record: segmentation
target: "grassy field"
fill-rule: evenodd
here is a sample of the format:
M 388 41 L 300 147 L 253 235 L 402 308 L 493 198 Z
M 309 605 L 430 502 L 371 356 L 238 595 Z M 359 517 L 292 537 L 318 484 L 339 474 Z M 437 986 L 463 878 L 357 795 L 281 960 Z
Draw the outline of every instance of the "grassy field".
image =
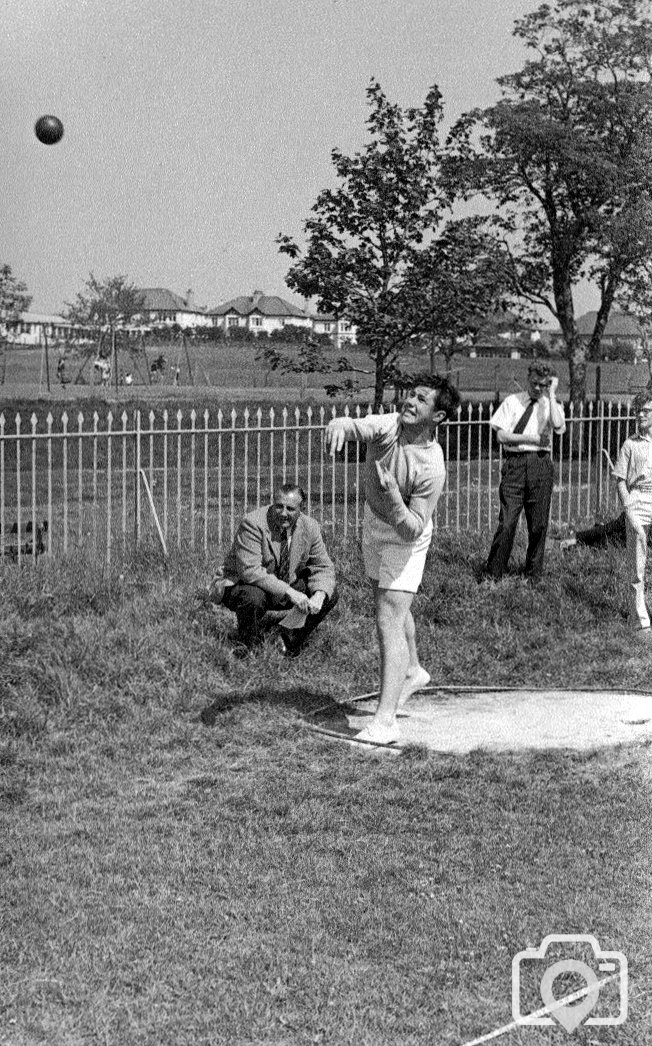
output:
M 0 946 L 4 983 L 0 1012 L 0 1042 L 13 1046 L 275 1044 L 458 1046 L 511 1021 L 511 956 L 549 933 L 595 933 L 603 947 L 624 951 L 630 963 L 630 1016 L 623 1027 L 577 1030 L 574 1043 L 643 1046 L 650 1041 L 650 769 L 648 748 L 452 756 L 411 748 L 399 756 L 335 745 L 308 730 L 306 715 L 318 707 L 370 689 L 377 673 L 373 622 L 358 549 L 335 546 L 342 599 L 300 660 L 286 663 L 269 646 L 245 662 L 232 655 L 230 614 L 201 607 L 192 596 L 210 568 L 200 557 L 178 557 L 164 570 L 153 552 L 110 572 L 81 557 L 4 571 L 0 648 L 0 717 L 3 831 L 0 847 L 4 900 Z M 649 688 L 649 652 L 632 650 L 624 619 L 623 552 L 549 553 L 547 579 L 534 591 L 515 577 L 495 589 L 476 585 L 476 574 L 487 548 L 479 538 L 438 536 L 416 606 L 422 659 L 437 683 Z M 498 1042 L 536 1046 L 567 1041 L 563 1031 L 529 1028 L 504 1036 Z
M 81 376 L 82 384 L 61 385 L 56 378 L 56 351 L 51 349 L 50 390 L 48 394 L 41 348 L 10 349 L 0 365 L 1 396 L 8 400 L 40 396 L 56 401 L 74 396 L 81 400 L 93 396 L 125 403 L 137 395 L 155 404 L 171 395 L 181 402 L 210 390 L 211 398 L 218 396 L 222 404 L 233 404 L 253 396 L 277 403 L 327 399 L 323 386 L 334 377 L 324 374 L 283 374 L 272 370 L 256 358 L 256 345 L 251 343 L 189 343 L 190 369 L 177 344 L 164 343 L 146 348 L 149 363 L 161 354 L 166 360 L 166 369 L 161 380 L 148 384 L 146 369 L 141 361 L 140 373 L 127 354 L 121 354 L 119 368 L 121 377 L 131 369 L 135 384 L 102 387 L 89 361 Z M 469 358 L 465 356 L 454 356 L 450 375 L 465 399 L 473 400 L 501 398 L 519 386 L 525 387 L 528 361 L 505 358 Z M 625 398 L 648 380 L 646 367 L 617 362 L 602 362 L 601 366 L 601 392 L 607 398 Z M 401 357 L 401 365 L 412 372 L 428 368 L 428 357 L 421 355 Z M 66 363 L 66 378 L 72 382 L 82 366 L 84 356 L 70 355 Z M 352 349 L 346 353 L 356 367 L 367 369 L 372 365 L 365 352 Z M 591 398 L 596 392 L 596 364 L 589 364 L 587 371 L 587 393 Z M 566 396 L 568 389 L 568 366 L 559 360 L 560 394 Z M 342 352 L 326 348 L 323 354 L 333 365 Z M 436 357 L 436 370 L 445 373 L 445 359 Z M 179 387 L 172 385 L 176 366 L 180 368 Z M 368 392 L 361 397 L 368 400 Z

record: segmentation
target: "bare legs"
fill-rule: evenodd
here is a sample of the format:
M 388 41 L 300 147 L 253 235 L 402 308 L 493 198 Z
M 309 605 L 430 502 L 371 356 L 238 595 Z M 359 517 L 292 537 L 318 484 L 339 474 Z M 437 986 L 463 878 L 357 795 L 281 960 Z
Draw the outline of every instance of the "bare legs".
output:
M 407 675 L 412 675 L 417 671 L 420 666 L 416 645 L 416 635 L 414 619 L 410 608 L 408 610 L 405 619 L 404 629 L 408 650 L 408 664 Z
M 428 685 L 430 681 L 430 675 L 420 664 L 416 644 L 416 636 L 414 620 L 411 610 L 408 610 L 405 622 L 405 632 L 409 655 L 407 672 L 400 691 L 397 710 L 401 710 L 412 695 L 420 689 Z
M 378 707 L 371 723 L 357 736 L 361 740 L 375 741 L 381 744 L 390 744 L 398 739 L 396 712 L 415 690 L 429 682 L 429 675 L 420 667 L 416 646 L 415 626 L 411 610 L 414 593 L 379 588 L 377 581 L 372 581 L 376 611 L 376 625 L 380 650 L 380 691 Z

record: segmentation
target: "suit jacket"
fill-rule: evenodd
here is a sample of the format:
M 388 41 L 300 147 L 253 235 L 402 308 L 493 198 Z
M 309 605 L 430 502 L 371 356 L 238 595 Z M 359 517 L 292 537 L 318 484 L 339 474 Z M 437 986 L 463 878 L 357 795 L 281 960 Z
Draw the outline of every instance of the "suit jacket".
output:
M 269 507 L 263 507 L 245 515 L 238 528 L 234 543 L 224 562 L 223 573 L 225 580 L 257 586 L 273 595 L 284 596 L 288 585 L 277 577 L 280 558 L 280 535 L 273 534 L 268 521 Z M 292 531 L 290 547 L 290 565 L 289 584 L 293 583 L 299 574 L 306 579 L 308 592 L 324 591 L 331 598 L 335 588 L 335 573 L 333 564 L 326 549 L 317 521 L 301 512 Z

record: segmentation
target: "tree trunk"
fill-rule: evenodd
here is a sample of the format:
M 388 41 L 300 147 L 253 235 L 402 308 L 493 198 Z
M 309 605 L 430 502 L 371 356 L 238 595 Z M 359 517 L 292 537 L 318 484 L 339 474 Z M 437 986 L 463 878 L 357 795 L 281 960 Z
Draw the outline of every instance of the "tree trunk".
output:
M 603 292 L 600 307 L 597 314 L 593 331 L 587 349 L 588 359 L 600 359 L 600 352 L 601 340 L 608 321 L 615 294 L 615 282 L 611 281 Z
M 384 395 L 384 364 L 385 356 L 383 342 L 377 342 L 374 348 L 375 376 L 374 397 L 374 402 L 373 407 L 374 413 L 378 413 L 383 403 Z
M 558 272 L 553 270 L 553 288 L 558 319 L 564 340 L 565 354 L 569 365 L 570 399 L 578 413 L 586 398 L 586 381 L 587 347 L 579 337 L 575 321 L 572 288 L 567 269 L 561 264 Z
M 570 394 L 570 400 L 575 406 L 575 412 L 579 413 L 586 398 L 587 349 L 575 331 L 575 337 L 570 342 L 566 341 L 566 351 L 569 364 Z
M 446 367 L 446 378 L 450 380 L 452 369 L 452 360 L 455 353 L 456 344 L 454 339 L 451 338 L 449 344 L 445 349 Z

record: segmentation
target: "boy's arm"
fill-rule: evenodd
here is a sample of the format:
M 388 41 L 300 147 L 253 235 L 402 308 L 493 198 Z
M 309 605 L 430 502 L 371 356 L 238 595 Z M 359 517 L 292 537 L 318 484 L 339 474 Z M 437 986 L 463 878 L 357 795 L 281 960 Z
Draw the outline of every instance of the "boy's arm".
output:
M 617 479 L 617 491 L 619 499 L 623 508 L 626 510 L 629 498 L 629 494 L 626 482 L 624 479 Z
M 630 506 L 630 492 L 624 479 L 618 479 L 617 486 L 618 496 L 625 511 L 626 519 L 635 532 L 645 535 L 645 531 L 635 514 L 632 513 Z
M 413 541 L 420 537 L 430 520 L 444 484 L 444 477 L 430 477 L 422 483 L 420 489 L 415 489 L 408 504 L 404 502 L 395 477 L 380 461 L 375 463 L 381 486 L 390 505 L 392 523 L 400 537 L 406 541 Z
M 637 519 L 632 513 L 629 507 L 631 499 L 631 492 L 627 484 L 627 479 L 628 469 L 631 453 L 631 447 L 627 440 L 621 448 L 616 465 L 612 473 L 617 482 L 617 491 L 619 499 L 625 511 L 627 520 L 632 528 L 638 532 L 642 532 L 643 529 Z
M 333 419 L 328 423 L 325 434 L 326 446 L 330 453 L 334 454 L 342 450 L 345 442 L 351 440 L 368 442 L 381 435 L 391 423 L 392 415 L 370 415 L 364 418 L 339 417 Z
M 496 431 L 498 442 L 502 444 L 514 445 L 519 444 L 526 444 L 538 447 L 541 445 L 541 436 L 537 433 L 532 434 L 518 433 L 514 433 L 504 429 L 498 428 Z
M 563 408 L 556 398 L 556 391 L 559 379 L 556 376 L 551 378 L 548 393 L 550 413 L 550 421 L 554 432 L 558 435 L 563 435 L 566 429 L 565 416 Z

